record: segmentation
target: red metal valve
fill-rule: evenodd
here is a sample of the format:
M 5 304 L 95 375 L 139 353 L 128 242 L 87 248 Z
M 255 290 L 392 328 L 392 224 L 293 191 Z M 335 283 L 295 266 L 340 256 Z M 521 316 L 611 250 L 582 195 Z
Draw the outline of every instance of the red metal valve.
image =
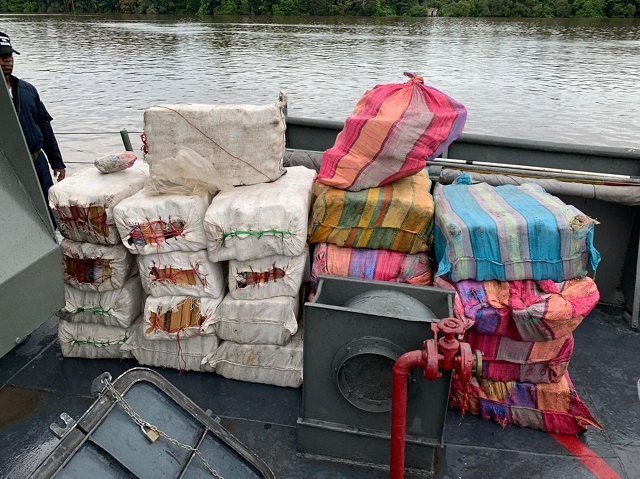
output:
M 436 341 L 437 334 L 434 334 L 434 338 L 423 341 L 423 352 L 424 364 L 423 366 L 425 379 L 434 380 L 442 377 L 442 373 L 439 372 L 439 364 L 443 357 L 438 352 L 438 347 Z
M 441 368 L 446 371 L 452 371 L 456 366 L 454 359 L 460 350 L 460 346 L 461 344 L 457 337 L 464 333 L 464 325 L 463 321 L 456 318 L 445 318 L 437 323 L 437 328 L 445 335 L 438 340 L 438 351 L 442 354 L 443 358 L 440 364 Z
M 457 318 L 450 317 L 440 320 L 437 324 L 438 328 L 443 334 L 448 335 L 460 335 L 464 333 L 465 329 L 465 325 L 463 321 Z
M 404 475 L 404 465 L 406 422 L 406 410 L 408 375 L 412 368 L 421 367 L 424 371 L 424 378 L 434 380 L 442 377 L 441 369 L 448 371 L 454 370 L 454 374 L 463 381 L 469 381 L 474 371 L 481 370 L 481 356 L 473 354 L 469 344 L 460 341 L 465 329 L 464 322 L 456 318 L 445 318 L 437 323 L 432 323 L 431 328 L 434 338 L 423 341 L 423 350 L 410 351 L 399 357 L 393 368 L 393 390 L 391 420 L 391 444 L 390 479 L 402 479 Z M 439 332 L 444 335 L 438 339 Z

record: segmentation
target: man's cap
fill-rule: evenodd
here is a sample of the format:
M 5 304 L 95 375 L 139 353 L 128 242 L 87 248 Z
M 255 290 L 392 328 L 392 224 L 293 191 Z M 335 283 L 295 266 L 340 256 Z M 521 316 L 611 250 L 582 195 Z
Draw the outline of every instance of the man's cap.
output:
M 14 53 L 19 54 L 19 52 L 14 49 L 13 48 L 11 44 L 10 37 L 4 33 L 0 32 L 0 55 L 4 55 L 10 53 Z

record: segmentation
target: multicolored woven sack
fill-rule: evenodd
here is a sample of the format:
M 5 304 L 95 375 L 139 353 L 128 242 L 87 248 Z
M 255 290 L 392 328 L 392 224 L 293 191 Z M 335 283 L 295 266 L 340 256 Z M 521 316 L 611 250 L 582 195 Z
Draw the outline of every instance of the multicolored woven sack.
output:
M 484 183 L 472 184 L 468 174 L 461 174 L 455 185 L 437 185 L 434 191 L 434 200 L 436 204 L 434 249 L 438 267 L 437 276 L 443 275 L 452 281 L 460 281 L 465 279 L 510 281 L 531 279 L 560 281 L 587 276 L 587 265 L 595 271 L 600 261 L 600 255 L 593 245 L 594 225 L 598 223 L 576 208 L 547 193 L 538 185 L 529 183 L 518 186 L 508 185 L 494 187 Z
M 482 377 L 497 381 L 519 381 L 535 383 L 557 382 L 561 380 L 567 369 L 574 347 L 574 339 L 572 335 L 550 341 L 538 342 L 517 341 L 504 337 L 484 335 L 471 330 L 467 334 L 467 340 L 472 350 L 479 350 L 482 354 Z
M 399 179 L 388 185 L 356 192 L 351 192 L 314 183 L 313 190 L 315 200 L 312 207 L 309 229 L 309 243 L 331 243 L 339 246 L 390 250 L 413 254 L 430 250 L 432 243 L 434 202 L 430 192 L 431 181 L 423 171 L 405 178 Z
M 468 114 L 464 106 L 440 91 L 425 85 L 422 78 L 413 74 L 405 73 L 410 79 L 407 83 L 378 85 L 364 94 L 347 120 L 333 147 L 325 151 L 317 181 L 332 187 L 353 191 L 382 186 L 419 171 L 426 166 L 426 161 L 438 157 L 446 147 L 461 135 Z
M 327 275 L 383 281 L 397 282 L 428 286 L 432 285 L 432 274 L 431 261 L 426 252 L 410 254 L 387 250 L 359 248 L 343 247 L 326 243 L 321 243 L 315 246 L 310 280 L 312 289 L 315 290 L 317 286 L 317 277 L 321 275 Z
M 599 294 L 596 283 L 589 277 L 578 278 L 558 283 L 549 280 L 541 281 L 530 280 L 503 282 L 494 280 L 486 281 L 465 280 L 453 283 L 439 277 L 433 281 L 436 286 L 455 290 L 454 315 L 467 323 L 475 322 L 474 330 L 482 334 L 503 336 L 522 341 L 547 341 L 565 336 L 573 332 L 599 301 Z
M 567 372 L 558 383 L 535 384 L 515 381 L 503 382 L 472 378 L 469 384 L 453 378 L 450 399 L 450 405 L 464 413 L 468 411 L 485 419 L 493 419 L 504 427 L 512 424 L 522 427 L 528 427 L 554 433 L 575 435 L 586 430 L 589 425 L 602 430 L 601 425 L 595 420 L 584 403 L 579 397 Z

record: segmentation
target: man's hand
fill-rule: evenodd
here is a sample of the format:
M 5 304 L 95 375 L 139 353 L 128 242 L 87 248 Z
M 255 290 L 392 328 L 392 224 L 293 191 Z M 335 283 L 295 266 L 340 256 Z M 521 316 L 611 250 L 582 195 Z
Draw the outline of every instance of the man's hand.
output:
M 54 169 L 53 172 L 55 177 L 58 182 L 62 181 L 65 177 L 66 173 L 64 168 L 60 169 Z

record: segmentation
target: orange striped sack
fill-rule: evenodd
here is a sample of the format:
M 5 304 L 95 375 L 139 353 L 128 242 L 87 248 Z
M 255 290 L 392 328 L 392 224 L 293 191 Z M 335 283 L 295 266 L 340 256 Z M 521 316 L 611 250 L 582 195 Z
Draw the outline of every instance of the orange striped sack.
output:
M 433 219 L 435 206 L 430 191 L 431 182 L 424 170 L 409 177 L 400 179 L 386 186 L 353 192 L 313 183 L 313 193 L 315 198 L 311 211 L 308 232 L 308 243 L 329 243 L 344 247 L 382 249 L 412 254 L 429 251 L 433 240 Z
M 427 161 L 437 157 L 462 133 L 467 115 L 465 107 L 442 92 L 425 85 L 421 77 L 405 73 L 410 79 L 407 83 L 378 85 L 364 94 L 347 120 L 333 147 L 324 152 L 317 182 L 336 188 L 354 191 L 385 185 L 399 179 L 416 173 L 425 167 Z

